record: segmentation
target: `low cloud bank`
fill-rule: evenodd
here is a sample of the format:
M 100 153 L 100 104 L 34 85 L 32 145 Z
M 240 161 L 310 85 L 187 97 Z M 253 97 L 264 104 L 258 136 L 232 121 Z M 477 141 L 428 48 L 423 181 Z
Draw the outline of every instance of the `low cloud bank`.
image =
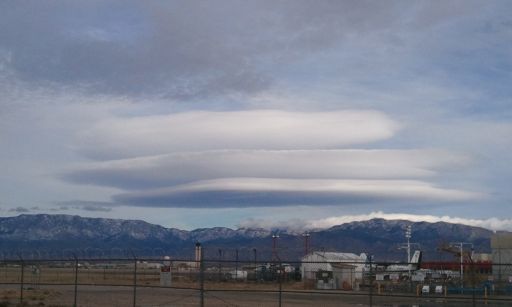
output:
M 268 221 L 257 219 L 249 219 L 241 222 L 237 227 L 252 228 L 263 228 L 267 229 L 272 228 L 286 229 L 290 231 L 298 231 L 306 229 L 324 229 L 341 224 L 359 221 L 364 221 L 376 218 L 380 218 L 388 220 L 407 220 L 413 222 L 427 222 L 431 223 L 442 222 L 461 224 L 484 228 L 496 231 L 512 231 L 512 219 L 500 219 L 496 218 L 480 219 L 474 219 L 458 217 L 426 215 L 422 215 L 399 213 L 385 213 L 381 211 L 376 211 L 368 214 L 339 216 L 313 220 L 299 220 L 295 219 L 287 221 Z

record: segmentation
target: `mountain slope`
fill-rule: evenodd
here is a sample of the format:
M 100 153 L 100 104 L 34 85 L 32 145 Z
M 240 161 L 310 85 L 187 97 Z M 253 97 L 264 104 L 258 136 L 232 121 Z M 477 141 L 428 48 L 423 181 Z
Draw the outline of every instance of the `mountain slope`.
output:
M 141 256 L 159 257 L 165 254 L 175 257 L 193 257 L 194 243 L 199 242 L 203 244 L 205 257 L 212 259 L 234 259 L 237 252 L 240 259 L 252 259 L 256 255 L 260 260 L 272 258 L 272 231 L 263 229 L 233 229 L 221 227 L 199 229 L 188 231 L 164 227 L 137 220 L 129 220 L 94 218 L 85 218 L 77 216 L 40 214 L 0 218 L 0 251 L 6 257 L 16 258 L 18 254 L 28 258 L 53 258 L 66 257 L 73 253 L 82 257 L 124 257 L 134 253 Z M 375 255 L 376 259 L 385 260 L 404 260 L 405 251 L 397 249 L 404 240 L 404 230 L 407 225 L 412 225 L 412 242 L 420 243 L 426 259 L 438 259 L 446 256 L 435 250 L 441 243 L 458 242 L 472 242 L 476 252 L 489 252 L 492 231 L 481 228 L 458 224 L 442 223 L 412 222 L 401 220 L 372 219 L 367 221 L 347 223 L 327 229 L 311 232 L 311 249 L 317 250 L 351 252 L 358 253 L 365 252 Z M 304 253 L 304 238 L 299 234 L 288 233 L 283 229 L 277 242 L 277 252 L 281 259 L 296 260 Z

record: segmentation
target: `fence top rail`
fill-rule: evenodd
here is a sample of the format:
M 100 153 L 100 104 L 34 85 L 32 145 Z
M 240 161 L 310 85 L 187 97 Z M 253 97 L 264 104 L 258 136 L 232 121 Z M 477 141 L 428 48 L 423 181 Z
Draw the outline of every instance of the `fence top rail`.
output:
M 385 267 L 396 265 L 418 265 L 418 263 L 404 262 L 394 262 L 337 260 L 311 261 L 289 260 L 284 259 L 278 260 L 273 259 L 249 260 L 225 259 L 218 259 L 210 258 L 199 260 L 188 258 L 173 258 L 167 259 L 163 257 L 120 257 L 112 258 L 102 257 L 98 258 L 82 257 L 75 257 L 71 256 L 66 258 L 24 258 L 20 257 L 16 258 L 8 258 L 0 259 L 0 264 L 18 264 L 22 263 L 25 265 L 43 263 L 58 263 L 65 262 L 69 263 L 73 262 L 86 263 L 131 263 L 135 262 L 162 263 L 168 262 L 175 263 L 198 263 L 202 262 L 207 265 L 214 265 L 233 264 L 259 266 L 269 265 L 278 266 L 287 266 L 285 265 L 298 266 L 308 264 L 327 264 L 331 265 L 335 264 L 360 266 L 362 265 L 374 268 Z M 484 265 L 502 267 L 511 267 L 512 263 L 472 263 L 452 261 L 453 262 L 422 262 L 425 264 L 442 266 L 457 265 L 462 265 L 465 267 L 476 267 Z

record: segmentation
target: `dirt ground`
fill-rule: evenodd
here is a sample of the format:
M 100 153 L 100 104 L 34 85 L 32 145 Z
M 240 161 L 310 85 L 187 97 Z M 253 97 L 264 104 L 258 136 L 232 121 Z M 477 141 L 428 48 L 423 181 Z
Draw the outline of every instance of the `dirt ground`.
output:
M 458 301 L 435 298 L 402 297 L 382 296 L 372 296 L 372 302 L 366 293 L 318 292 L 292 291 L 281 293 L 281 306 L 305 306 L 324 307 L 338 306 L 343 307 L 354 306 L 411 307 L 458 306 L 510 306 L 510 301 L 496 302 L 489 302 L 477 301 L 475 305 L 471 300 L 464 300 Z M 229 306 L 252 307 L 279 306 L 279 292 L 271 292 L 240 290 L 210 290 L 203 293 L 204 306 L 211 307 Z M 201 292 L 195 289 L 153 288 L 139 287 L 136 292 L 136 307 L 201 306 Z M 78 286 L 77 297 L 77 306 L 90 307 L 120 307 L 133 306 L 134 295 L 133 287 L 105 286 Z M 52 285 L 50 286 L 41 286 L 37 289 L 24 289 L 24 303 L 28 306 L 51 306 L 55 307 L 74 306 L 74 286 L 62 285 Z M 0 290 L 0 306 L 15 306 L 19 301 L 20 289 L 4 285 Z
M 371 300 L 369 294 L 362 291 L 319 290 L 315 291 L 302 282 L 289 281 L 281 284 L 283 292 L 279 295 L 279 284 L 275 282 L 236 281 L 220 282 L 214 279 L 218 274 L 208 274 L 204 282 L 203 307 L 231 306 L 255 307 L 260 306 L 316 306 L 385 306 L 389 307 L 408 306 L 424 307 L 445 306 L 512 306 L 512 299 L 501 301 L 476 301 L 474 305 L 470 299 L 460 300 L 426 297 L 386 295 L 380 296 L 374 295 Z M 173 273 L 172 288 L 160 288 L 159 271 L 155 269 L 139 269 L 137 273 L 137 288 L 134 297 L 134 273 L 132 268 L 104 268 L 79 268 L 78 283 L 76 300 L 77 306 L 106 307 L 118 307 L 134 306 L 134 298 L 137 307 L 192 306 L 201 306 L 201 295 L 198 274 L 187 274 Z M 46 306 L 61 307 L 74 305 L 75 295 L 74 283 L 75 273 L 73 267 L 58 267 L 40 266 L 36 272 L 28 266 L 24 271 L 23 303 L 28 306 Z M 21 281 L 21 266 L 2 266 L 0 270 L 0 306 L 16 306 L 20 301 L 20 285 L 15 285 Z

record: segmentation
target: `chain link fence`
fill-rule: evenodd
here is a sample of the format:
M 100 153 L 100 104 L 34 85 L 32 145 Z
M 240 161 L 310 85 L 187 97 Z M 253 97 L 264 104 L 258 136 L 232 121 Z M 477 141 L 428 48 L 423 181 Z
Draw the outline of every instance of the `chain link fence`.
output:
M 396 263 L 374 262 L 370 258 L 365 261 L 313 261 L 255 260 L 223 259 L 206 259 L 200 256 L 193 259 L 172 259 L 164 257 L 138 257 L 134 254 L 121 258 L 88 258 L 72 255 L 64 259 L 26 259 L 20 254 L 17 259 L 4 259 L 0 266 L 0 306 L 207 306 L 440 306 L 512 306 L 512 276 L 501 274 L 510 271 L 511 264 L 493 264 L 491 271 L 476 264 L 463 264 L 462 271 L 439 268 L 423 269 L 414 267 L 409 263 Z M 493 272 L 497 270 L 501 273 L 499 279 Z

